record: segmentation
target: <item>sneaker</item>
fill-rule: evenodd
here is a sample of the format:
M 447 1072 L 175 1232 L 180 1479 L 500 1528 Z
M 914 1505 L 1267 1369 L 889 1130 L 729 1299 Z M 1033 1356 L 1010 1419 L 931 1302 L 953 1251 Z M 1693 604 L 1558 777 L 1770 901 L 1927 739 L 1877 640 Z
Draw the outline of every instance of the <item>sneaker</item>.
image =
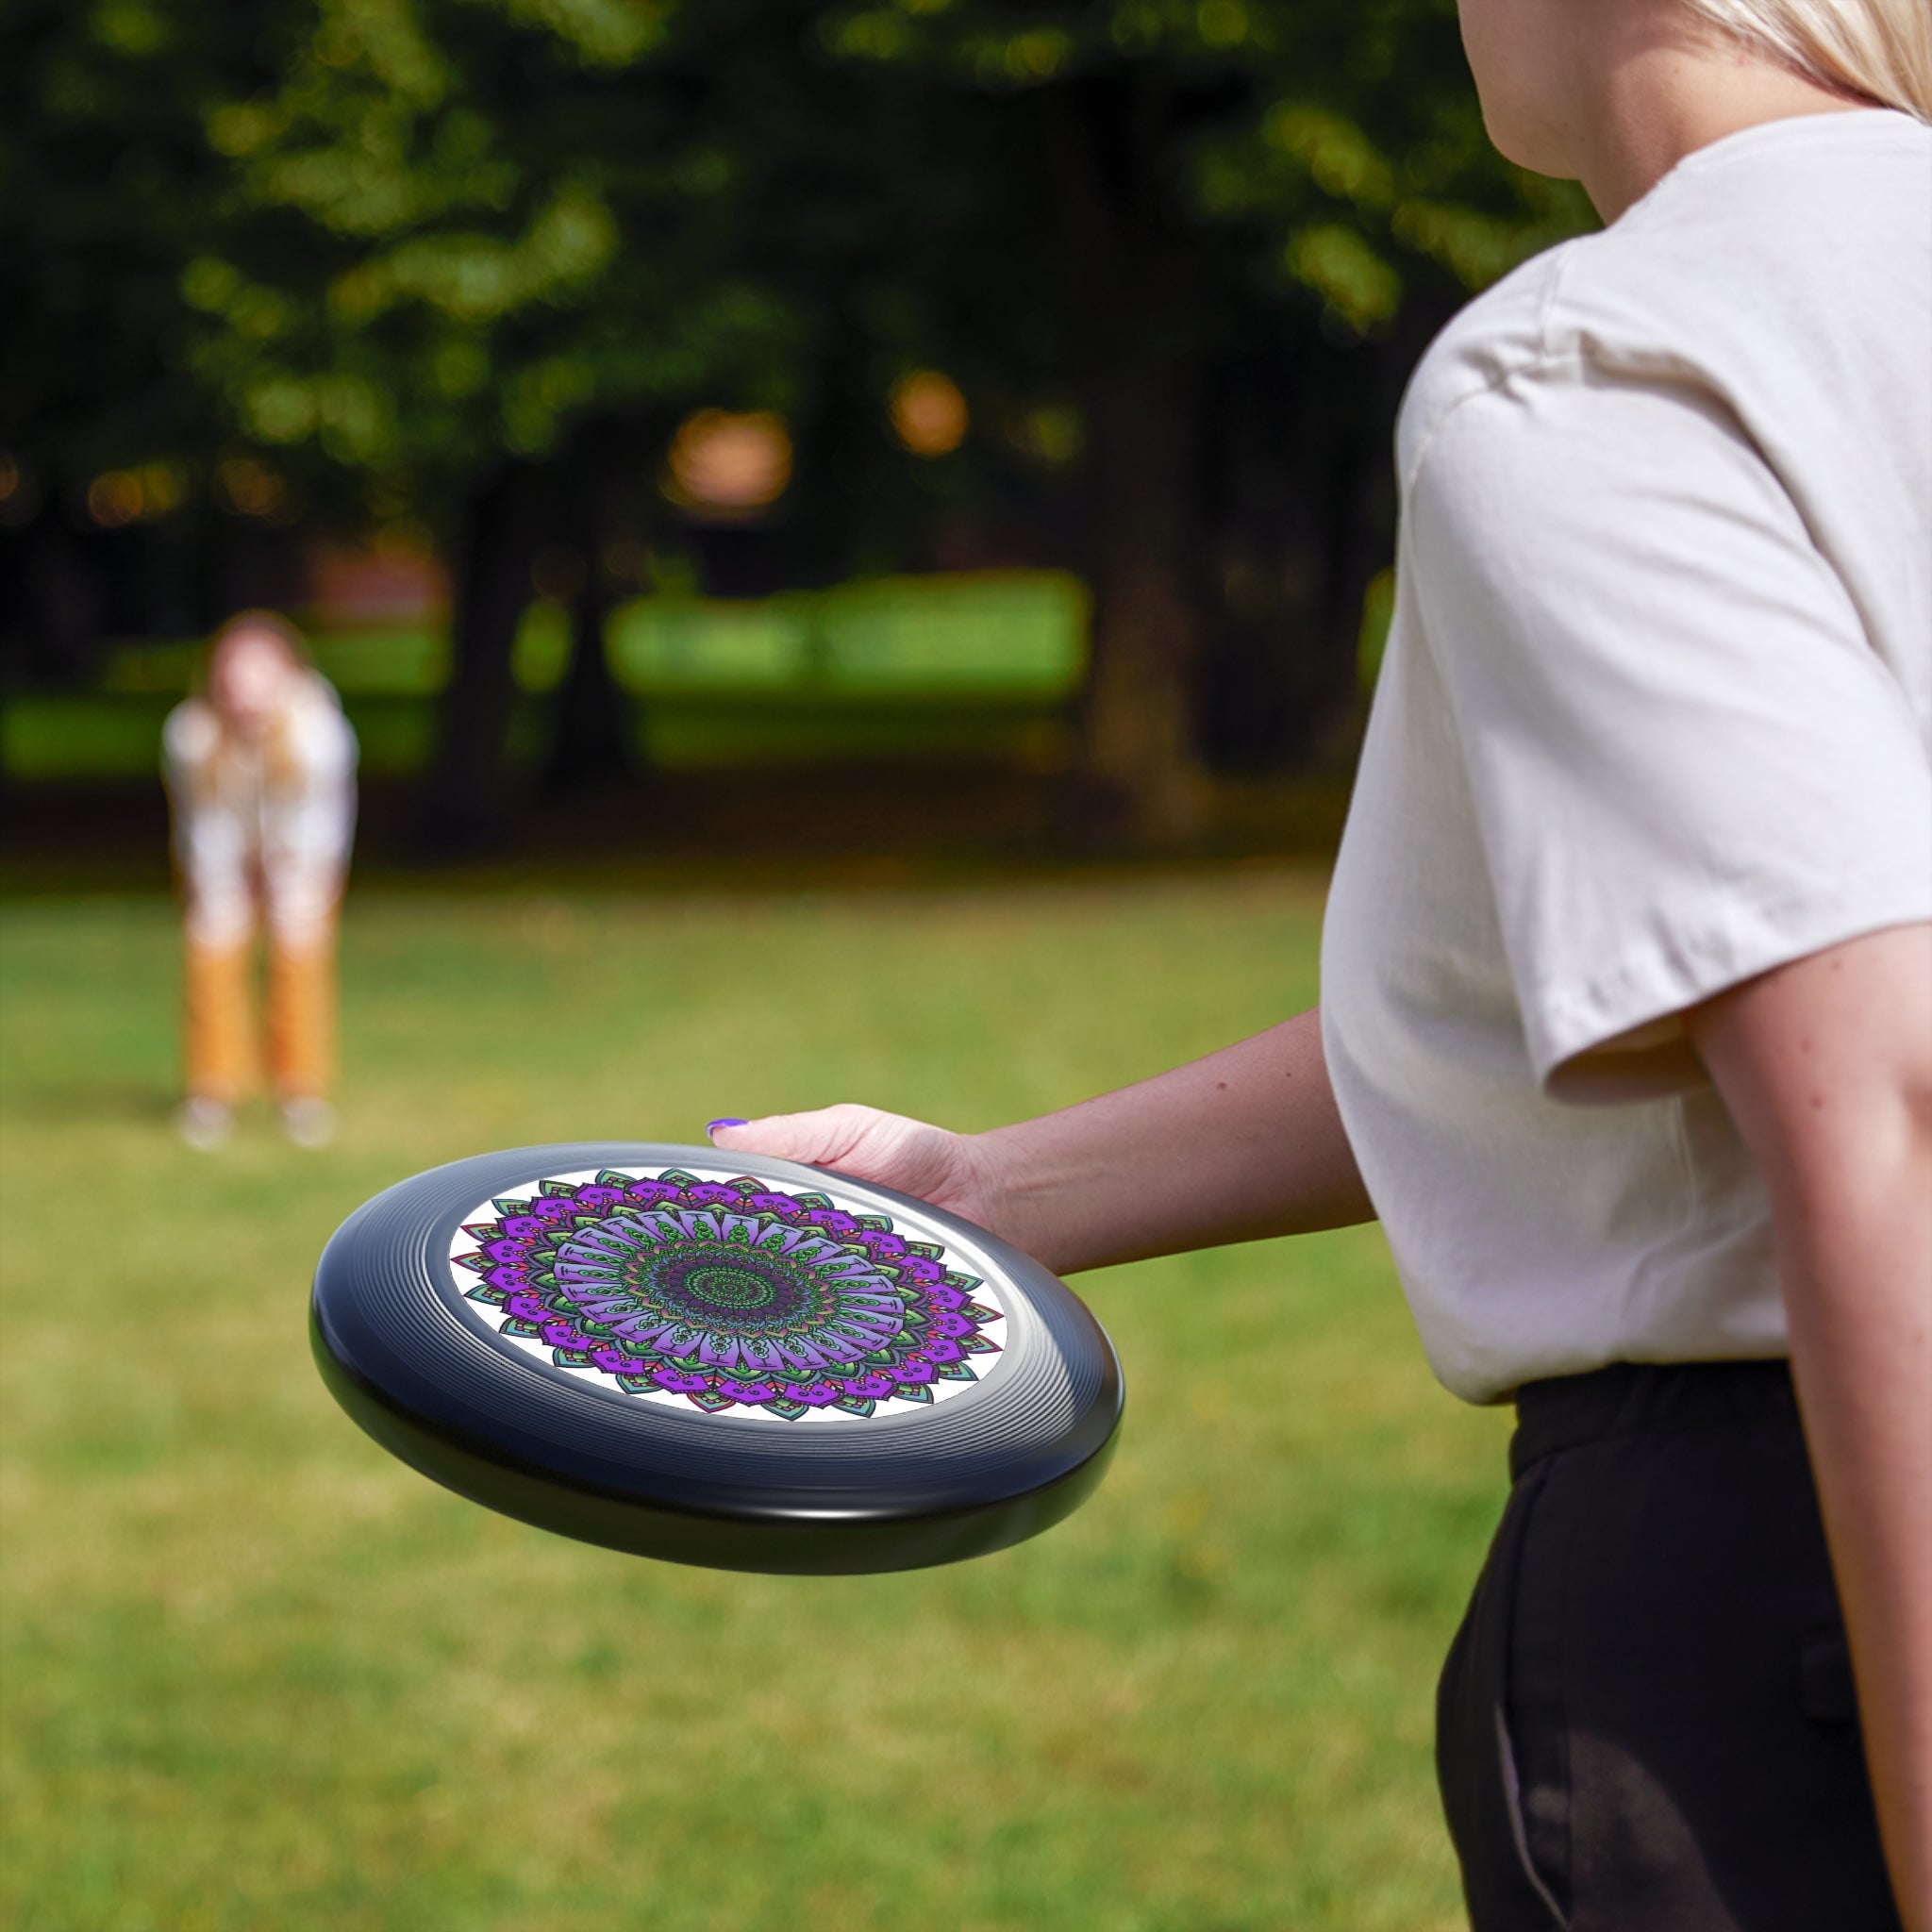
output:
M 327 1101 L 315 1096 L 304 1096 L 283 1101 L 280 1111 L 285 1137 L 295 1146 L 312 1150 L 326 1146 L 334 1138 L 337 1122 L 335 1110 Z
M 225 1103 L 205 1096 L 189 1097 L 176 1111 L 174 1122 L 177 1135 L 190 1147 L 202 1152 L 215 1151 L 229 1139 L 233 1122 L 232 1110 Z

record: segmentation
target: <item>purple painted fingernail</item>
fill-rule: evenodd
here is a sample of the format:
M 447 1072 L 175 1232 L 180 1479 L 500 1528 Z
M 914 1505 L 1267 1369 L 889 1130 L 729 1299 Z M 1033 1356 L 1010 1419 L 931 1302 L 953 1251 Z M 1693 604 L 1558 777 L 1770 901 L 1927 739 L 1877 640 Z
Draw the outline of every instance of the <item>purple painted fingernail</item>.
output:
M 709 1122 L 706 1130 L 708 1135 L 723 1127 L 732 1127 L 750 1124 L 746 1120 L 736 1118 L 723 1118 Z

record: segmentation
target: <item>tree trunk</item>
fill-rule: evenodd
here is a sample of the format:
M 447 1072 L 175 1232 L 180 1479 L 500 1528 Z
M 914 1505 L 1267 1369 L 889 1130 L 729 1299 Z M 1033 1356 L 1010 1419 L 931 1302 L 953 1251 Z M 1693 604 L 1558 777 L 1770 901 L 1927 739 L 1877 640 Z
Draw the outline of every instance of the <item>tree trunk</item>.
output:
M 557 694 L 541 787 L 550 797 L 579 798 L 620 791 L 639 779 L 644 763 L 636 734 L 637 702 L 620 689 L 611 672 L 604 633 L 616 600 L 606 559 L 614 538 L 641 541 L 653 512 L 638 501 L 639 452 L 658 445 L 668 432 L 665 423 L 636 415 L 595 418 L 578 426 L 562 458 L 563 477 L 556 497 L 566 526 L 557 533 L 582 560 L 580 582 L 571 601 L 571 653 L 566 675 Z
M 1172 105 L 1158 82 L 1132 68 L 1042 92 L 1069 308 L 1085 366 L 1077 378 L 1087 423 L 1091 515 L 1089 562 L 1095 600 L 1090 673 L 1083 708 L 1084 769 L 1137 841 L 1163 847 L 1185 843 L 1198 828 L 1206 791 L 1191 683 L 1200 625 L 1193 593 L 1197 379 L 1203 338 L 1186 254 L 1165 223 L 1163 158 Z
M 1140 841 L 1164 847 L 1184 843 L 1199 829 L 1205 791 L 1196 733 L 1192 674 L 1199 628 L 1189 579 L 1192 565 L 1187 483 L 1192 473 L 1191 399 L 1183 391 L 1177 371 L 1149 358 L 1096 383 L 1090 391 L 1095 527 L 1091 551 L 1094 596 L 1091 663 L 1084 700 L 1084 758 L 1089 774 L 1125 806 L 1131 831 Z
M 605 626 L 612 603 L 596 560 L 595 531 L 582 586 L 572 604 L 572 643 L 568 672 L 557 694 L 553 733 L 543 780 L 545 793 L 560 797 L 580 797 L 621 787 L 635 775 L 631 702 L 611 675 L 605 643 Z
M 11 541 L 19 545 L 23 616 L 21 641 L 25 672 L 33 680 L 51 686 L 76 688 L 84 685 L 98 666 L 100 641 L 108 616 L 98 559 L 90 559 L 86 541 L 68 526 L 58 505 L 51 497 L 31 525 Z
M 512 644 L 532 594 L 531 569 L 541 537 L 539 475 L 527 464 L 507 464 L 470 498 L 458 548 L 451 675 L 440 707 L 437 747 L 425 784 L 419 822 L 425 851 L 438 858 L 458 858 L 496 848 L 506 840 L 514 813 L 514 788 L 508 755 L 508 730 L 517 694 L 512 671 Z

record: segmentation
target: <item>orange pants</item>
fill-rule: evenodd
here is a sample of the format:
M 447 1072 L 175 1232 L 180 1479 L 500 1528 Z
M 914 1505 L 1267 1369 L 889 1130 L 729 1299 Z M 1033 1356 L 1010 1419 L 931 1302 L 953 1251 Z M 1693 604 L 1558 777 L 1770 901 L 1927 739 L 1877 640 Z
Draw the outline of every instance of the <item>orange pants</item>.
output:
M 257 1087 L 261 1068 L 253 988 L 254 939 L 222 948 L 189 940 L 186 953 L 184 1026 L 187 1090 L 191 1095 L 233 1105 Z M 332 924 L 298 950 L 270 937 L 268 964 L 267 1070 L 276 1099 L 321 1098 L 329 1091 L 334 1070 L 336 1020 L 336 934 Z

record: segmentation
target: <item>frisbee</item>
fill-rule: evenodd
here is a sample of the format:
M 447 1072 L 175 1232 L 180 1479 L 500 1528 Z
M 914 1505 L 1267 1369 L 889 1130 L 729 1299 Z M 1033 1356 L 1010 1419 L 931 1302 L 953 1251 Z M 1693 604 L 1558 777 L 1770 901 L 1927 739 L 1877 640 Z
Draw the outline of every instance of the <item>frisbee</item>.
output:
M 792 1574 L 875 1573 L 958 1560 L 1020 1542 L 1065 1517 L 1097 1488 L 1116 1438 L 1124 1393 L 1114 1349 L 1086 1306 L 1047 1270 L 972 1223 L 872 1183 L 781 1160 L 679 1145 L 600 1142 L 539 1146 L 475 1157 L 406 1179 L 362 1206 L 330 1240 L 314 1276 L 310 1340 L 323 1378 L 346 1413 L 387 1450 L 458 1494 L 550 1531 L 651 1557 L 730 1569 Z

